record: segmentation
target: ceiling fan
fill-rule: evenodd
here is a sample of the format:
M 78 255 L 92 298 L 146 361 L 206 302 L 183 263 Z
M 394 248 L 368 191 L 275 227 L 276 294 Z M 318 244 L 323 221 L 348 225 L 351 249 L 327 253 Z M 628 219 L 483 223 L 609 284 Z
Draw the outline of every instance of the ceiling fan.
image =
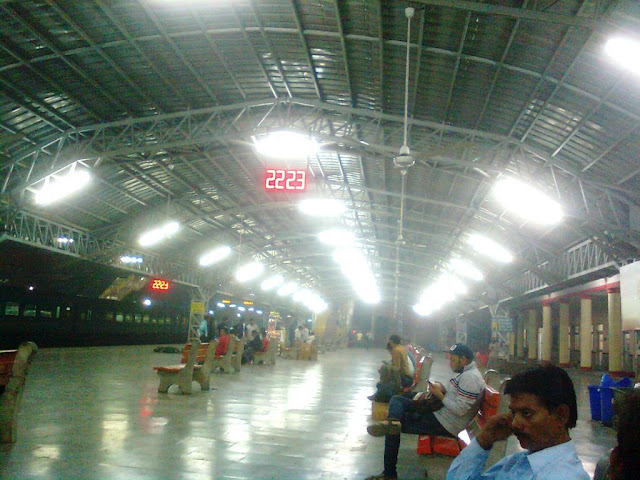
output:
M 395 282 L 394 291 L 393 316 L 398 322 L 398 329 L 400 334 L 402 334 L 403 326 L 403 319 L 398 316 L 399 287 L 400 273 L 400 250 L 402 246 L 406 244 L 403 235 L 406 184 L 408 170 L 415 162 L 408 145 L 408 115 L 410 60 L 410 47 L 411 21 L 415 13 L 415 9 L 408 6 L 405 10 L 405 15 L 407 22 L 406 56 L 405 73 L 403 142 L 398 154 L 393 160 L 395 166 L 400 169 L 402 178 L 401 189 L 401 194 L 400 217 L 398 227 L 398 233 L 396 241 Z

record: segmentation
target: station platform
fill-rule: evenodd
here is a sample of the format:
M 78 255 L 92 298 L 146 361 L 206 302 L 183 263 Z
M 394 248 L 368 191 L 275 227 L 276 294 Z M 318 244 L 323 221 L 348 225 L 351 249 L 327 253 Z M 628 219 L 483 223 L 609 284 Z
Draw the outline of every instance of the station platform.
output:
M 384 349 L 346 349 L 320 354 L 317 361 L 278 360 L 275 366 L 254 365 L 244 366 L 239 374 L 212 374 L 212 391 L 201 392 L 195 383 L 193 395 L 157 394 L 158 380 L 152 366 L 179 363 L 180 354 L 153 353 L 154 346 L 137 346 L 45 349 L 39 350 L 30 370 L 19 417 L 18 441 L 13 446 L 0 446 L 0 478 L 7 479 L 267 479 L 361 479 L 382 470 L 383 439 L 370 437 L 365 430 L 370 421 L 371 403 L 366 397 L 373 393 L 380 361 L 389 359 Z M 578 395 L 579 421 L 572 434 L 586 469 L 592 476 L 598 458 L 615 444 L 615 431 L 590 420 L 587 385 L 600 382 L 598 373 L 571 371 Z M 417 456 L 416 451 L 417 436 L 403 435 L 398 467 L 400 479 L 424 479 L 425 469 L 431 479 L 444 479 L 451 458 L 439 456 Z M 443 354 L 436 354 L 431 377 L 445 383 L 453 375 Z M 519 448 L 513 436 L 507 453 Z

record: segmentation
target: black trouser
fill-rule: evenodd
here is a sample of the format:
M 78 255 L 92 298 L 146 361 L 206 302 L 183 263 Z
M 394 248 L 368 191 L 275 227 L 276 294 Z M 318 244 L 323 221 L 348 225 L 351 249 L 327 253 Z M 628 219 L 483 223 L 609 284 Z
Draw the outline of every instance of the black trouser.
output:
M 389 406 L 389 413 L 388 418 L 401 421 L 403 433 L 426 435 L 435 435 L 452 436 L 439 422 L 431 410 L 427 407 L 421 405 L 418 410 L 412 400 L 416 392 L 410 392 L 402 395 L 396 395 L 392 397 Z M 389 477 L 397 477 L 397 468 L 396 470 L 401 435 L 385 435 L 385 441 L 384 464 L 384 474 Z

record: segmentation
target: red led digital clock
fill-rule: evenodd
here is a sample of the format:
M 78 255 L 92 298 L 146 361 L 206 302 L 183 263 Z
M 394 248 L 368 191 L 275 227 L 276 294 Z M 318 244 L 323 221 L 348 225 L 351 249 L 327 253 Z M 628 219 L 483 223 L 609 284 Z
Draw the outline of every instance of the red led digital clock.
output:
M 164 280 L 160 279 L 152 279 L 150 285 L 151 290 L 155 290 L 164 291 L 169 290 L 170 285 L 169 281 Z
M 307 186 L 307 170 L 273 169 L 266 169 L 265 174 L 264 186 L 267 191 L 305 191 Z

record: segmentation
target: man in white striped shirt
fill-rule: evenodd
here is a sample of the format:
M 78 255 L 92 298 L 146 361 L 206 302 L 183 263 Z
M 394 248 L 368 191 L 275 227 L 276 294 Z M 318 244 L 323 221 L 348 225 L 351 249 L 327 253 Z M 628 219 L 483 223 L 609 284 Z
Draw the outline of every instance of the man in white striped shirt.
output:
M 434 401 L 427 401 L 427 396 L 413 393 L 393 396 L 390 401 L 388 418 L 382 422 L 370 426 L 366 429 L 371 436 L 385 436 L 384 470 L 381 474 L 367 477 L 367 480 L 397 480 L 396 468 L 400 443 L 400 432 L 425 435 L 442 435 L 457 436 L 459 432 L 466 428 L 476 414 L 482 400 L 484 388 L 484 381 L 474 361 L 474 354 L 466 344 L 454 344 L 448 352 L 450 366 L 458 375 L 450 380 L 448 391 L 441 383 L 428 383 L 431 396 L 441 401 L 440 408 L 434 406 Z

